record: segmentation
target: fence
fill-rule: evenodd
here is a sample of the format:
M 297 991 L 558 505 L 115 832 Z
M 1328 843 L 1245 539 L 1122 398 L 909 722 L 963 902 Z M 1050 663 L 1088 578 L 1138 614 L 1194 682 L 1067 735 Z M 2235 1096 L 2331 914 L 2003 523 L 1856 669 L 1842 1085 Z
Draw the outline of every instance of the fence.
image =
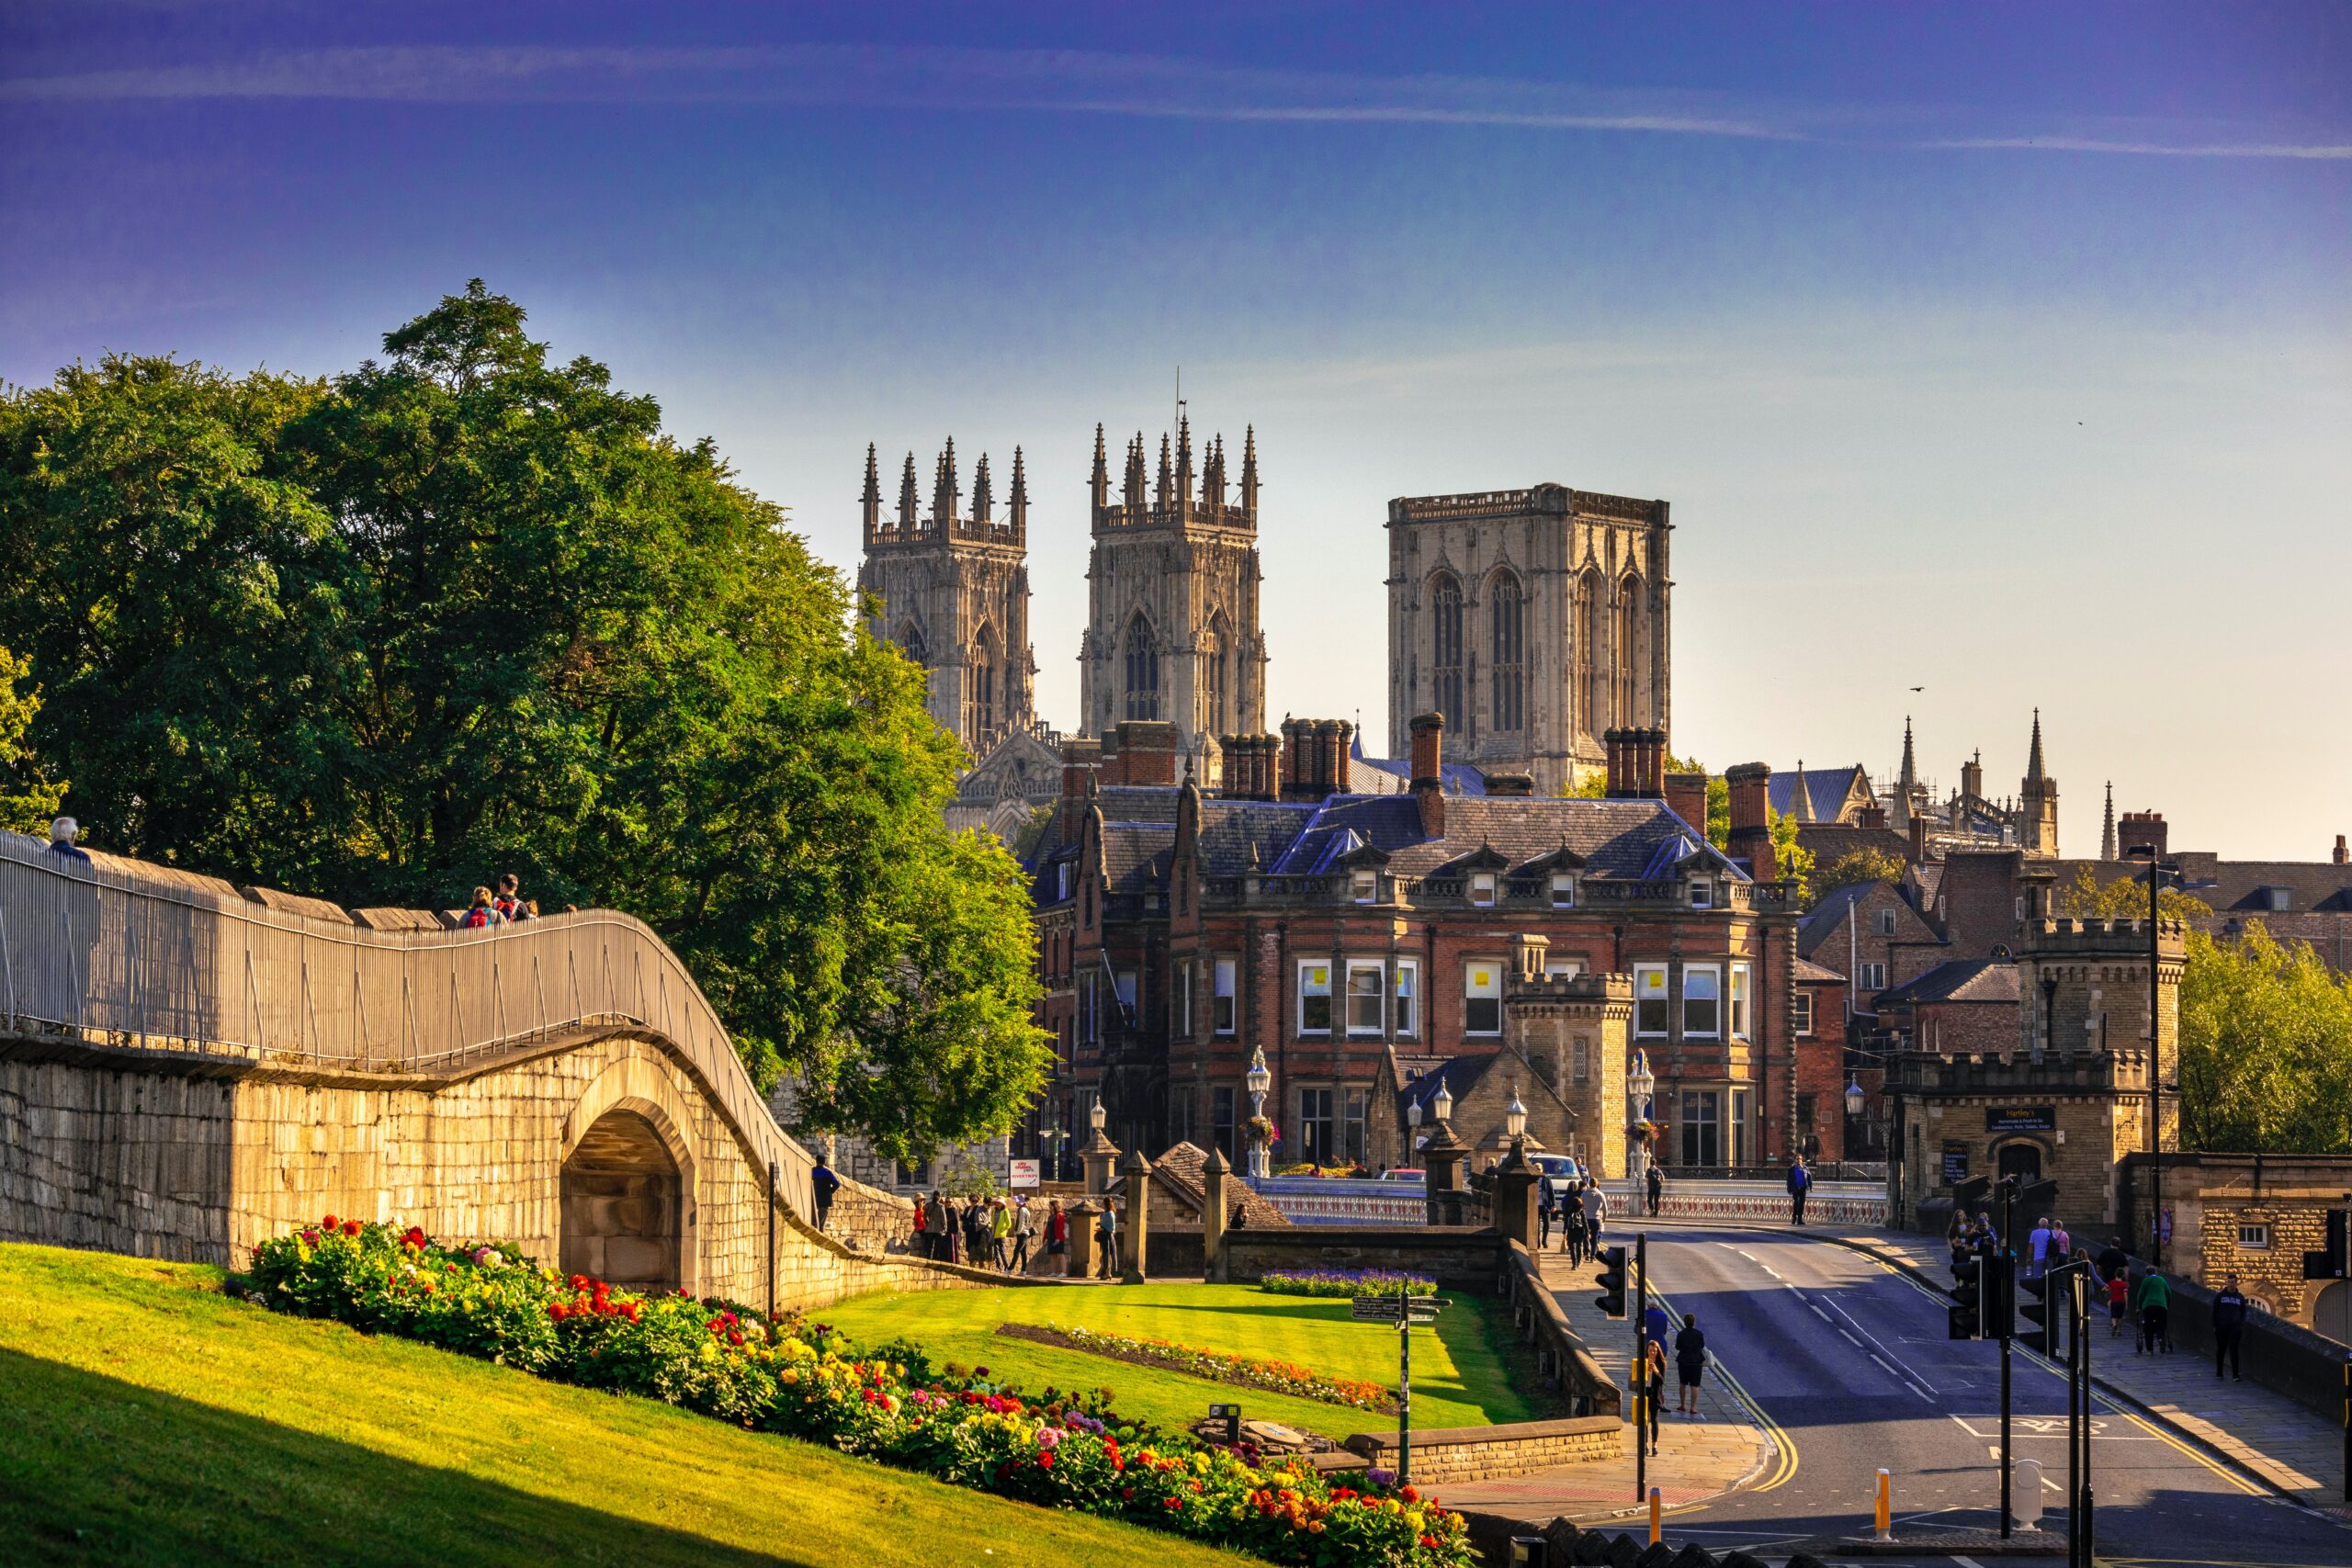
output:
M 1668 1218 L 1748 1222 L 1787 1223 L 1792 1206 L 1784 1182 L 1686 1179 L 1670 1175 L 1665 1179 L 1661 1199 L 1661 1215 Z M 1807 1193 L 1807 1220 L 1837 1224 L 1883 1225 L 1886 1223 L 1887 1195 L 1883 1184 L 1815 1180 Z M 1605 1181 L 1602 1185 L 1609 1196 L 1611 1224 L 1622 1226 L 1631 1217 L 1646 1213 L 1646 1203 L 1627 1181 Z
M 1419 1183 L 1301 1176 L 1250 1179 L 1247 1185 L 1297 1225 L 1368 1225 L 1427 1224 L 1426 1189 Z
M 812 1214 L 808 1153 L 776 1126 L 713 1009 L 676 957 L 645 924 L 616 910 L 590 910 L 475 930 L 372 929 L 331 917 L 332 907 L 300 899 L 319 914 L 264 905 L 222 881 L 119 857 L 68 855 L 17 834 L 0 833 L 0 1033 L 73 1038 L 101 1048 L 232 1055 L 258 1064 L 442 1077 L 470 1063 L 588 1028 L 630 1026 L 662 1036 L 680 1053 L 758 1161 L 775 1163 L 786 1199 L 800 1215 Z

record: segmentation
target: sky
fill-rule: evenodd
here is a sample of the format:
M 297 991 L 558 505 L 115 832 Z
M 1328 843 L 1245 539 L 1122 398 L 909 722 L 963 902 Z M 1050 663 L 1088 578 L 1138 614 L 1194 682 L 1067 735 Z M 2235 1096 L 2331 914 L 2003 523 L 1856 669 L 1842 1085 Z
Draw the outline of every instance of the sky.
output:
M 1166 429 L 1181 383 L 1197 431 L 1258 432 L 1271 713 L 1361 719 L 1385 736 L 1385 508 L 1391 496 L 1560 483 L 1671 502 L 1674 524 L 1673 746 L 1718 770 L 1745 760 L 1893 770 L 1908 715 L 1927 777 L 1945 789 L 1979 748 L 1994 794 L 2013 792 L 2039 707 L 2068 853 L 2096 852 L 2102 799 L 2167 815 L 2173 845 L 2252 858 L 2321 859 L 2352 825 L 2352 6 L 2236 5 L 1138 6 L 415 4 L 29 0 L 0 10 L 0 379 L 28 385 L 110 350 L 332 375 L 474 276 L 518 300 L 559 355 L 597 357 L 685 438 L 707 435 L 832 563 L 854 572 L 865 446 L 929 465 L 951 433 L 965 460 L 1026 448 L 1040 715 L 1075 723 L 1091 433 Z

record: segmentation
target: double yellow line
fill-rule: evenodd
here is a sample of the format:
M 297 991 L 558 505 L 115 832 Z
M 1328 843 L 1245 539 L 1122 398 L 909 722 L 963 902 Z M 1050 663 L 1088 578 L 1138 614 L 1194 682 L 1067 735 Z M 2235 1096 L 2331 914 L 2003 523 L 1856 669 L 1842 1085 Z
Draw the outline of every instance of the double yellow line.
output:
M 1713 1367 L 1718 1380 L 1756 1425 L 1772 1442 L 1777 1452 L 1774 1469 L 1766 1479 L 1747 1490 L 1758 1493 L 1770 1491 L 1786 1483 L 1796 1475 L 1801 1461 L 1794 1439 L 1767 1414 L 1758 1402 L 1731 1375 L 1717 1357 Z M 1680 1321 L 1681 1315 L 1665 1294 L 1644 1280 L 1644 1287 L 1649 1299 L 1666 1310 L 1671 1321 Z

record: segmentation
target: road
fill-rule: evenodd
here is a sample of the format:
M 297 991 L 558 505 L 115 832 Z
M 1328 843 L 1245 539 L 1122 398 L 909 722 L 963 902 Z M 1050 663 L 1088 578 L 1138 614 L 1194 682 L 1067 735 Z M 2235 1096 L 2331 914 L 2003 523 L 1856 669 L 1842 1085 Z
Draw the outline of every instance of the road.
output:
M 1694 1313 L 1734 1393 L 1750 1404 L 1782 1446 L 1781 1461 L 1752 1486 L 1678 1516 L 1672 1534 L 1724 1551 L 1737 1546 L 1766 1555 L 1807 1537 L 1868 1535 L 1876 1469 L 1891 1470 L 1897 1535 L 1998 1525 L 1999 1347 L 1946 1337 L 1946 1298 L 1872 1258 L 1803 1234 L 1669 1221 L 1648 1222 L 1652 1288 L 1676 1314 Z M 2099 1561 L 2123 1568 L 2261 1565 L 2265 1568 L 2342 1568 L 2352 1562 L 2352 1527 L 2282 1501 L 2129 1411 L 2100 1400 L 2094 1413 L 2092 1456 Z M 2018 1347 L 2013 1353 L 2013 1452 L 2045 1461 L 2041 1529 L 2065 1537 L 2064 1377 Z M 2093 1361 L 2131 1346 L 2098 1330 Z

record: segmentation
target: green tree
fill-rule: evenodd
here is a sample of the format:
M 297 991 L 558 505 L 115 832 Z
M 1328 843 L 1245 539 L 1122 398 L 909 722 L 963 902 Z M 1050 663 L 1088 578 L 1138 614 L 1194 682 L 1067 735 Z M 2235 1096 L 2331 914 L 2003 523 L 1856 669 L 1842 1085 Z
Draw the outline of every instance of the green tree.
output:
M 2147 911 L 2147 888 L 2144 870 L 2136 878 L 2127 870 L 2103 883 L 2088 864 L 2077 864 L 2073 880 L 2055 891 L 2052 907 L 2056 913 L 2066 917 L 2105 919 L 2144 919 Z M 2174 889 L 2159 886 L 2157 906 L 2160 918 L 2192 922 L 2211 917 L 2213 909 L 2202 900 Z
M 1678 758 L 1669 753 L 1666 764 L 1668 772 L 1703 773 L 1706 777 L 1706 820 L 1702 827 L 1707 839 L 1719 850 L 1727 848 L 1730 825 L 1729 792 L 1727 779 L 1709 771 L 1703 763 L 1694 759 Z
M 66 785 L 48 782 L 28 744 L 26 735 L 41 705 L 39 689 L 19 692 L 18 683 L 28 677 L 29 661 L 0 647 L 0 829 L 40 835 L 61 808 Z
M 1847 851 L 1810 878 L 1815 897 L 1808 901 L 1808 906 L 1836 889 L 1860 883 L 1877 881 L 1900 886 L 1907 866 L 1902 856 L 1885 849 L 1865 846 Z
M 795 1073 L 810 1127 L 865 1132 L 888 1155 L 909 1159 L 1007 1127 L 1040 1085 L 1051 1054 L 1035 1026 L 1025 889 L 1002 849 L 941 826 L 961 753 L 923 710 L 923 672 L 861 631 L 847 586 L 709 446 L 667 437 L 653 401 L 617 391 L 594 360 L 552 364 L 516 305 L 475 285 L 384 338 L 384 355 L 324 386 L 150 360 L 109 360 L 0 409 L 1 640 L 18 639 L 52 696 L 34 731 L 38 756 L 72 777 L 111 848 L 344 900 L 450 903 L 506 869 L 544 902 L 614 905 L 648 919 L 692 968 L 763 1084 Z
M 2180 995 L 2179 1086 L 2183 1145 L 2212 1151 L 2331 1154 L 2352 1152 L 2352 979 L 2333 974 L 2307 943 L 2279 944 L 2258 921 L 2251 921 L 2241 937 L 2227 943 L 2191 931 Z
M 1815 882 L 1814 876 L 1815 859 L 1814 852 L 1803 847 L 1799 840 L 1797 820 L 1792 816 L 1777 813 L 1768 804 L 1766 807 L 1769 834 L 1773 848 L 1775 867 L 1779 880 L 1791 884 L 1799 908 L 1809 908 Z

